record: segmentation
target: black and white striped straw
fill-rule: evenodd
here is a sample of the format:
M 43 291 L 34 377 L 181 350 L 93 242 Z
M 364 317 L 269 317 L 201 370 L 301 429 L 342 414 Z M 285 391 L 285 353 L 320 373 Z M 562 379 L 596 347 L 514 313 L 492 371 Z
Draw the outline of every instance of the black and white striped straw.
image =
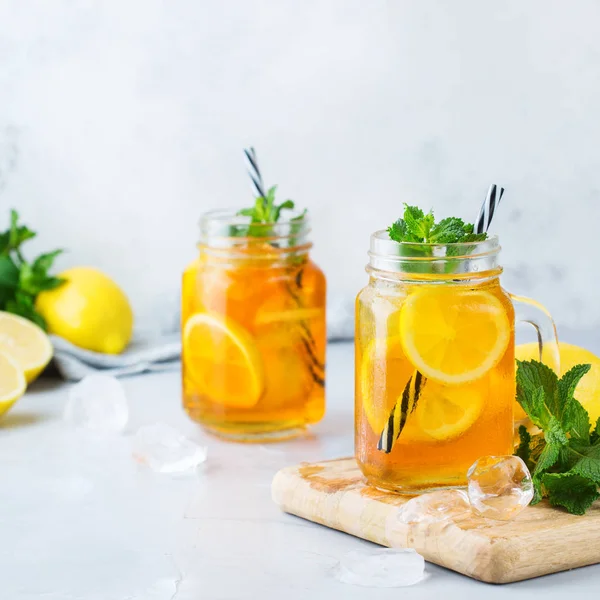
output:
M 264 184 L 262 178 L 258 165 L 256 153 L 254 148 L 252 147 L 243 150 L 246 160 L 247 171 L 251 179 L 253 192 L 256 195 L 260 197 L 266 197 Z
M 484 202 L 483 203 L 479 212 L 475 225 L 474 232 L 478 234 L 486 233 L 492 221 L 495 211 L 501 200 L 504 192 L 504 188 L 491 184 Z

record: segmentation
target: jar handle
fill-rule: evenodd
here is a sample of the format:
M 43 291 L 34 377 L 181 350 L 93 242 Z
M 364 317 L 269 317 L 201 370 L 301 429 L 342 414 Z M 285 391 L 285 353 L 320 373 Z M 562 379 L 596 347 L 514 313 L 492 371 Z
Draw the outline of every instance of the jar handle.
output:
M 509 294 L 515 308 L 516 320 L 530 324 L 535 328 L 537 334 L 539 351 L 539 360 L 551 368 L 560 376 L 560 356 L 556 328 L 553 320 L 548 310 L 542 305 L 536 301 L 526 297 Z

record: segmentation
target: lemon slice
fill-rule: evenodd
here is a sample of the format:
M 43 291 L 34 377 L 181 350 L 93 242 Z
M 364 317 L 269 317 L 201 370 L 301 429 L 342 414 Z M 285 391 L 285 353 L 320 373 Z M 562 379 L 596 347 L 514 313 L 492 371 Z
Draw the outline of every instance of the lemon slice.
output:
M 214 313 L 202 312 L 193 314 L 186 322 L 183 332 L 183 356 L 188 374 L 202 393 L 207 395 L 211 401 L 230 407 L 247 408 L 254 406 L 261 397 L 264 387 L 264 376 L 263 363 L 253 338 L 242 326 L 228 318 Z
M 446 441 L 458 437 L 469 429 L 479 417 L 483 410 L 484 403 L 482 395 L 475 389 L 463 386 L 459 387 L 447 387 L 428 381 L 423 388 L 415 414 L 419 430 L 427 436 L 439 441 Z
M 363 411 L 372 429 L 377 435 L 381 433 L 388 419 L 390 412 L 401 395 L 406 384 L 414 371 L 413 367 L 404 354 L 399 336 L 391 336 L 387 338 L 375 338 L 368 343 L 361 358 L 360 389 Z
M 14 314 L 0 311 L 0 351 L 12 357 L 20 367 L 23 372 L 28 383 L 34 380 L 49 362 L 53 354 L 53 349 L 48 337 L 41 328 L 30 321 Z
M 455 289 L 422 289 L 409 295 L 402 306 L 400 317 L 400 330 L 402 346 L 407 357 L 419 371 L 429 379 L 451 385 L 459 384 L 475 380 L 483 376 L 500 361 L 506 350 L 511 336 L 511 327 L 504 307 L 498 298 L 486 291 L 459 291 Z
M 26 382 L 25 377 L 21 368 L 17 361 L 7 354 L 0 352 L 0 416 L 5 414 L 20 397 L 24 394 L 26 387 Z

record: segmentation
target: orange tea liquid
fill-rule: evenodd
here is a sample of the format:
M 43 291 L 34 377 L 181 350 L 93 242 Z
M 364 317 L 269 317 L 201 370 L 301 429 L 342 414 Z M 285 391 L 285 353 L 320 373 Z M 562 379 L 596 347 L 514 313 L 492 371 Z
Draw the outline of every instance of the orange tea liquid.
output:
M 319 421 L 325 412 L 325 278 L 320 269 L 305 256 L 281 257 L 266 243 L 263 249 L 255 247 L 244 257 L 211 256 L 202 251 L 199 259 L 189 266 L 183 276 L 182 308 L 183 404 L 189 416 L 217 434 L 241 441 L 258 441 L 291 437 L 299 433 L 305 425 Z
M 501 289 L 497 276 L 477 283 L 440 281 L 431 280 L 418 283 L 384 282 L 365 288 L 357 298 L 356 327 L 356 454 L 360 467 L 371 484 L 382 488 L 406 492 L 466 484 L 466 473 L 474 461 L 481 456 L 513 454 L 513 402 L 515 395 L 514 332 L 514 312 L 510 297 Z M 397 436 L 401 420 L 404 399 L 405 423 Z M 395 421 L 389 419 L 394 407 L 399 411 Z

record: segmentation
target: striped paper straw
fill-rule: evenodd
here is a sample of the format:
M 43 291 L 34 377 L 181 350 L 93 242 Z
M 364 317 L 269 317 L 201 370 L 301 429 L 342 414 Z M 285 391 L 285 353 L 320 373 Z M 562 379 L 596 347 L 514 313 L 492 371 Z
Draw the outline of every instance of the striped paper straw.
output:
M 258 165 L 256 153 L 254 148 L 252 147 L 243 150 L 245 155 L 247 171 L 252 181 L 253 193 L 260 197 L 266 197 L 264 184 L 262 178 Z
M 402 395 L 395 404 L 388 418 L 377 445 L 377 449 L 387 454 L 391 452 L 403 429 L 409 416 L 415 411 L 423 388 L 427 380 L 418 370 L 415 370 L 405 387 Z
M 483 202 L 476 221 L 474 230 L 476 234 L 486 233 L 488 230 L 492 221 L 496 208 L 500 202 L 504 192 L 504 188 L 500 187 L 498 188 L 495 184 L 491 184 L 484 202 Z
M 311 376 L 314 382 L 324 388 L 325 383 L 324 379 L 314 368 L 324 372 L 325 366 L 319 359 L 316 352 L 316 343 L 310 329 L 304 320 L 300 322 L 301 332 L 301 338 L 308 357 L 308 365 Z M 256 152 L 253 146 L 243 150 L 245 156 L 247 171 L 252 183 L 253 193 L 260 197 L 266 198 L 264 183 L 259 169 Z M 292 288 L 288 280 L 284 283 L 288 291 L 299 308 L 302 308 L 302 300 Z

